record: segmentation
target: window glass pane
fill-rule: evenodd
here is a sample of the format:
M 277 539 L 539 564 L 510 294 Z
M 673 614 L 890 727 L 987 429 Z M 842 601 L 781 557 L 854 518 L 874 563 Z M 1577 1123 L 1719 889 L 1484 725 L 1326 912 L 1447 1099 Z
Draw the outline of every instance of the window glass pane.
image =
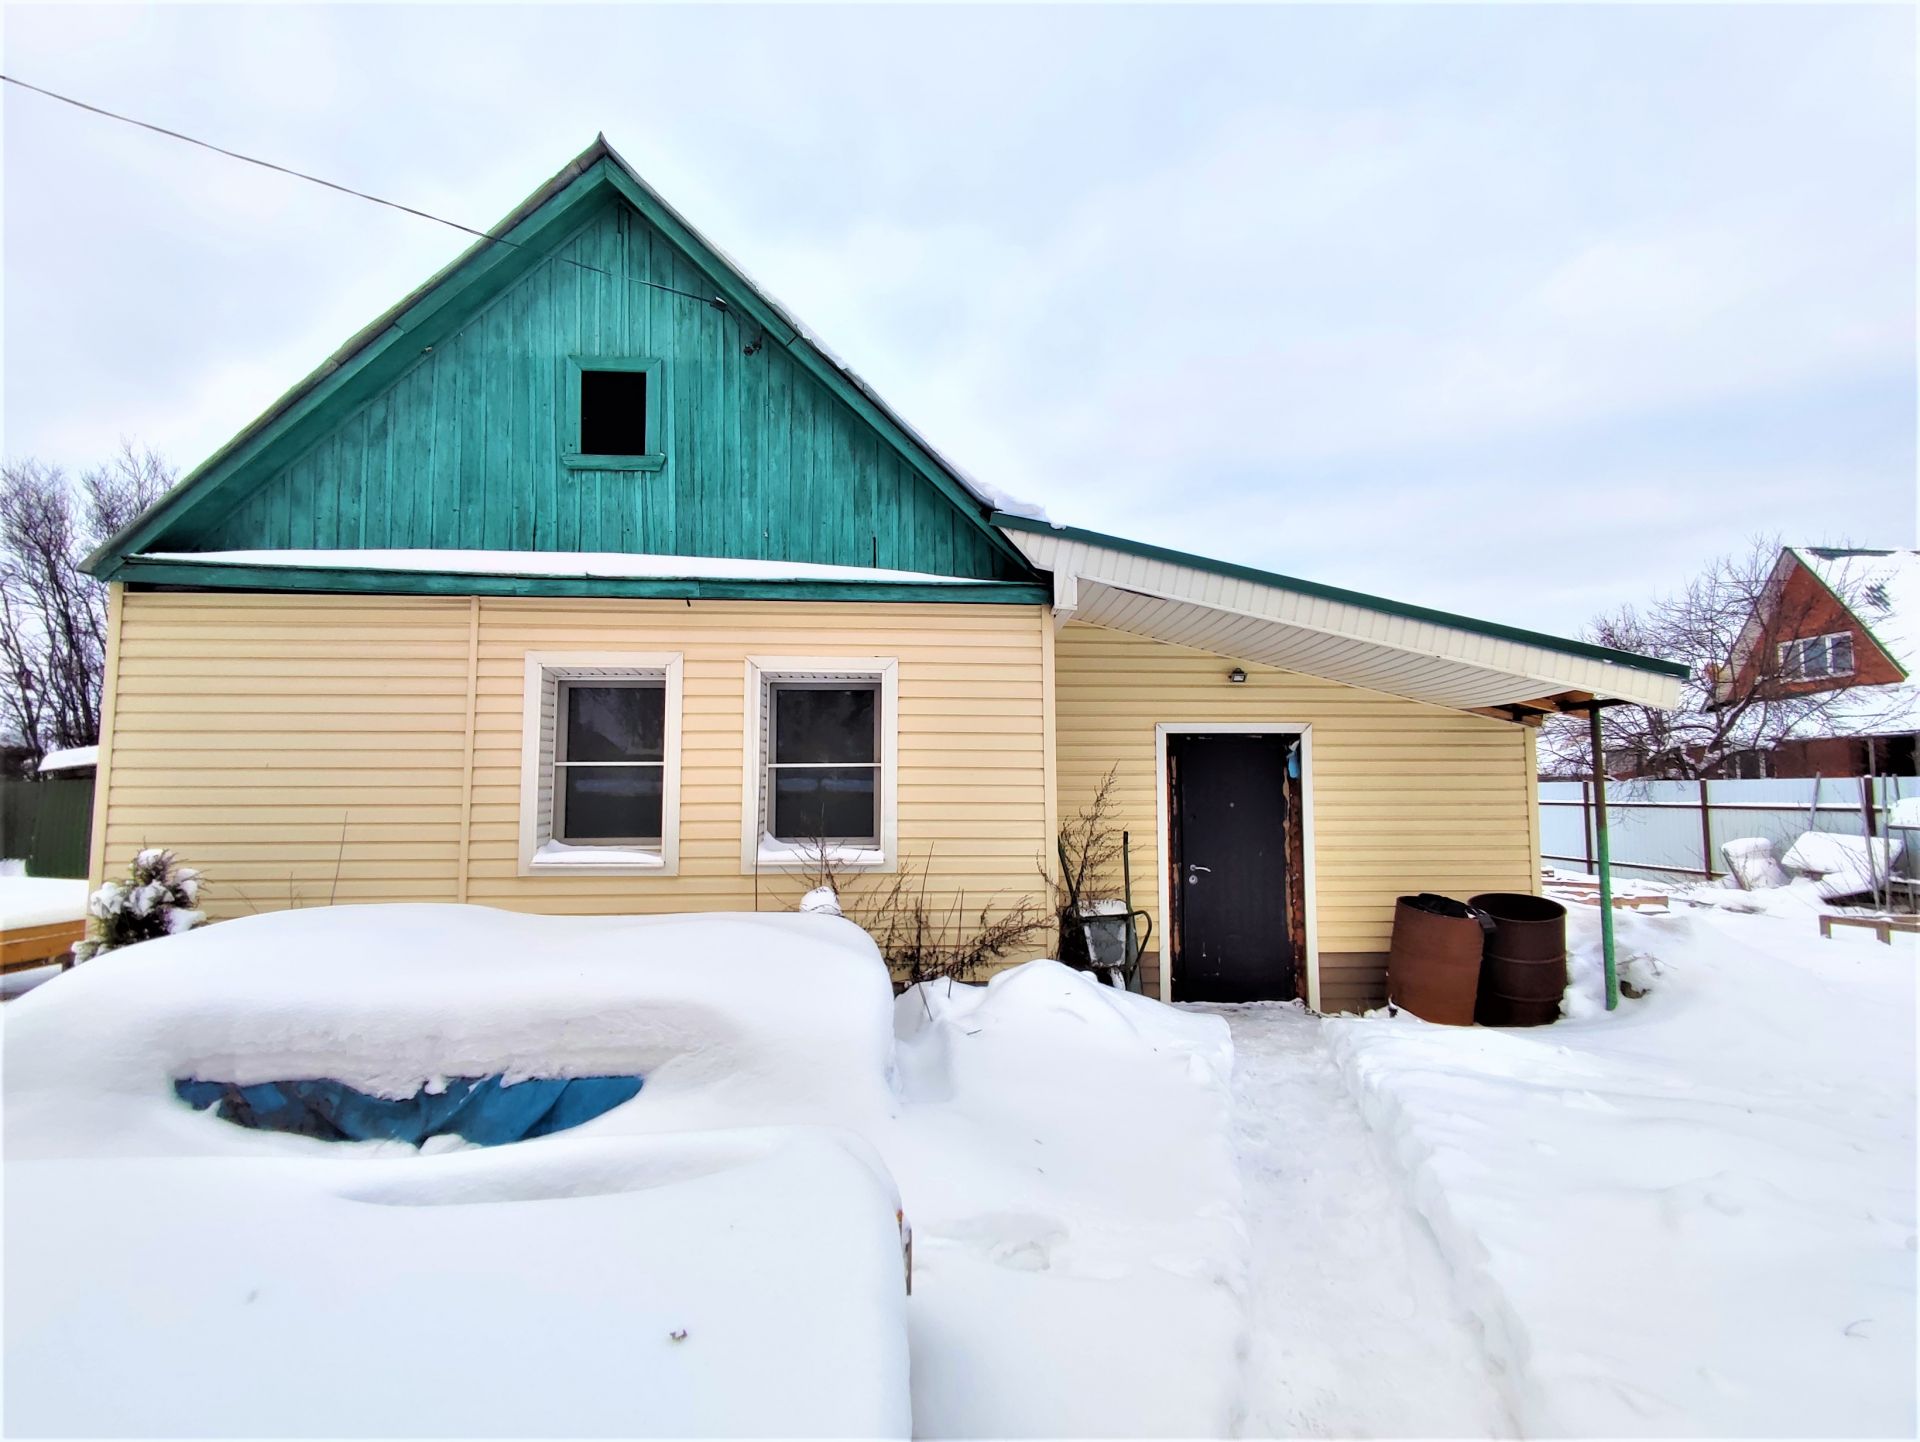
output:
M 786 769 L 773 768 L 769 776 L 771 834 L 782 841 L 845 840 L 872 842 L 877 838 L 877 766 Z
M 1829 670 L 1831 674 L 1838 675 L 1850 674 L 1854 668 L 1853 645 L 1852 636 L 1845 634 L 1837 634 L 1828 638 L 1829 646 Z
M 870 763 L 878 761 L 876 717 L 878 687 L 873 683 L 820 686 L 775 683 L 772 689 L 773 710 L 771 760 L 780 763 Z
M 580 420 L 581 453 L 595 455 L 641 455 L 647 453 L 646 415 L 647 372 L 582 370 L 580 378 L 581 411 Z
M 662 833 L 663 768 L 656 766 L 632 767 L 563 767 L 559 767 L 561 792 L 561 840 L 569 842 L 658 839 Z
M 561 759 L 569 762 L 663 760 L 665 688 L 663 684 L 618 686 L 565 682 L 560 696 L 564 707 L 565 747 Z

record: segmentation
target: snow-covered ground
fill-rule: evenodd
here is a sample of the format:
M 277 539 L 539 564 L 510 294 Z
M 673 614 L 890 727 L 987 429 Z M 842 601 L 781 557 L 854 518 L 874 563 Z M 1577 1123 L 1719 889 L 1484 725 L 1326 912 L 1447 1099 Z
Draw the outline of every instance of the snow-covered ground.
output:
M 1041 960 L 978 987 L 933 986 L 892 998 L 871 940 L 835 915 L 553 919 L 446 906 L 325 908 L 233 921 L 103 957 L 6 1006 L 8 1430 L 395 1433 L 786 1432 L 992 1436 L 1906 1434 L 1914 1429 L 1914 949 L 1855 932 L 1820 941 L 1809 896 L 1789 887 L 1751 904 L 1618 917 L 1625 977 L 1646 994 L 1607 1015 L 1597 994 L 1597 911 L 1574 907 L 1575 981 L 1563 1022 L 1534 1032 L 1434 1027 L 1407 1018 L 1314 1018 L 1298 1007 L 1167 1008 Z M 494 1148 L 325 1143 L 245 1131 L 175 1101 L 174 1076 L 247 1082 L 319 1074 L 398 1097 L 439 1076 L 644 1074 L 638 1097 L 565 1134 Z M 915 1294 L 900 1289 L 896 1198 L 915 1230 Z
M 1515 1429 L 1481 1346 L 1478 1328 L 1460 1305 L 1445 1261 L 1339 1074 L 1327 1043 L 1327 1024 L 1294 1004 L 1195 1007 L 1223 1015 L 1233 1031 L 1236 1133 L 1250 1246 L 1247 1341 L 1235 1435 L 1262 1437 L 1511 1436 Z
M 909 992 L 896 1003 L 902 1102 L 893 1123 L 878 1139 L 914 1221 L 917 1267 L 912 1319 L 915 1428 L 926 1437 L 1091 1436 L 1223 1436 L 1232 1428 L 1240 1384 L 1245 1256 L 1230 1120 L 1231 1052 L 1225 1025 L 1097 984 L 1086 974 L 1042 960 L 999 974 L 988 987 L 931 987 Z
M 681 1435 L 1222 1435 L 1230 1425 L 1238 1387 L 1244 1245 L 1230 1127 L 1230 1048 L 1224 1024 L 1109 989 L 1048 960 L 1003 972 L 990 986 L 919 989 L 895 1000 L 870 937 L 831 914 L 561 919 L 448 906 L 328 907 L 245 918 L 104 955 L 6 1007 L 6 1429 L 94 1434 Z M 248 1130 L 185 1107 L 171 1092 L 179 1076 L 242 1084 L 325 1076 L 395 1099 L 452 1077 L 644 1075 L 633 1100 L 563 1134 L 497 1147 L 328 1142 Z M 915 1235 L 915 1295 L 906 1298 L 894 1211 L 902 1198 Z
M 1912 1435 L 1915 1427 L 1915 953 L 1910 936 L 1886 947 L 1858 931 L 1820 940 L 1810 912 L 1785 895 L 1773 915 L 1686 909 L 1664 916 L 1617 915 L 1623 974 L 1648 992 L 1609 1016 L 1600 999 L 1597 911 L 1574 907 L 1575 977 L 1563 1022 L 1538 1032 L 1439 1028 L 1406 1019 L 1334 1019 L 1324 1024 L 1342 1073 L 1389 1152 L 1451 1270 L 1456 1294 L 1474 1316 L 1512 1418 L 1526 1435 Z

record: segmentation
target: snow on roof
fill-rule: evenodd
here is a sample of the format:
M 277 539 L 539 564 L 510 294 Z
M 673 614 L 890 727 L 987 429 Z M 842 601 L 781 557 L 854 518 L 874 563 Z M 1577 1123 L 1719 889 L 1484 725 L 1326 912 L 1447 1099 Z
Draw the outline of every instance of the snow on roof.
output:
M 41 775 L 93 767 L 97 766 L 99 758 L 99 747 L 95 745 L 54 750 L 48 752 L 39 763 L 37 770 Z
M 148 553 L 134 559 L 212 565 L 557 577 L 787 581 L 885 582 L 965 586 L 981 583 L 970 579 L 910 571 L 789 561 L 627 553 L 408 549 L 295 549 Z
M 1835 592 L 1851 601 L 1856 615 L 1888 654 L 1913 677 L 1920 680 L 1920 550 L 1802 546 L 1792 548 L 1799 559 Z

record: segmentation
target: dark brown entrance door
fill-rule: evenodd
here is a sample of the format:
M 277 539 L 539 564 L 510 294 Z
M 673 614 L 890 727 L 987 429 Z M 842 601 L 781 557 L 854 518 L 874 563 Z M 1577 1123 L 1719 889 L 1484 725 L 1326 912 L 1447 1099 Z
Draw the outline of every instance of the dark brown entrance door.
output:
M 1171 820 L 1173 997 L 1181 1001 L 1291 1000 L 1296 994 L 1294 949 L 1289 929 L 1288 756 L 1297 740 L 1292 735 L 1171 734 L 1167 741 Z

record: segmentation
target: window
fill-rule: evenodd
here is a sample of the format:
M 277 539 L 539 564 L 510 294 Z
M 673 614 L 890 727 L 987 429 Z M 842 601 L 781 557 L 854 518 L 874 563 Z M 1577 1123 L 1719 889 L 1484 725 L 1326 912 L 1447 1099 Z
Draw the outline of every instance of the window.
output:
M 657 845 L 661 837 L 664 782 L 665 679 L 651 680 L 560 681 L 557 700 L 553 827 L 554 839 L 571 844 L 623 844 Z
M 677 864 L 678 771 L 681 661 L 678 655 L 540 653 L 527 656 L 521 811 L 521 875 L 581 868 L 618 872 L 673 873 Z
M 646 396 L 647 375 L 644 371 L 583 370 L 581 376 L 581 452 L 585 455 L 641 455 L 647 453 Z
M 881 771 L 878 740 L 879 686 L 876 681 L 772 681 L 768 695 L 767 833 L 780 842 L 801 843 L 817 840 L 867 847 L 879 845 L 878 812 Z
M 1851 675 L 1854 671 L 1853 637 L 1845 632 L 1816 637 L 1798 639 L 1780 644 L 1778 649 L 1780 672 L 1784 679 L 1801 680 Z
M 574 469 L 656 470 L 665 466 L 664 377 L 662 362 L 652 358 L 575 356 L 568 359 L 563 461 Z
M 896 855 L 894 806 L 895 664 L 891 659 L 763 658 L 748 662 L 748 753 L 750 760 L 744 811 L 743 862 L 750 868 L 808 864 L 823 846 L 842 865 L 890 867 Z

